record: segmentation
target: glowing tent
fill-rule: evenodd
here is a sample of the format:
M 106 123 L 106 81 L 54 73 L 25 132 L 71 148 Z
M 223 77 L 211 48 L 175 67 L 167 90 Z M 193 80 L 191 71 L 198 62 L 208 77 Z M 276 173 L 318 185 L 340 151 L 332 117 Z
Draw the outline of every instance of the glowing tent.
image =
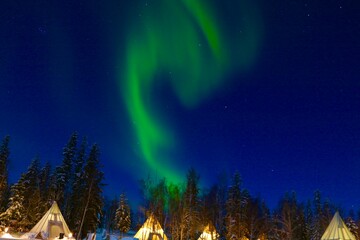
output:
M 1 229 L 0 232 L 0 240 L 4 240 L 15 239 L 9 232 L 8 234 L 8 229 L 10 228 L 6 227 L 4 230 L 4 232 L 1 232 Z
M 345 240 L 355 240 L 355 238 L 351 232 L 349 230 L 341 218 L 338 212 L 336 212 L 333 218 L 330 223 L 325 232 L 321 238 L 321 240 L 340 240 L 338 239 Z
M 66 238 L 71 238 L 72 235 L 64 219 L 56 202 L 54 201 L 51 207 L 37 224 L 27 233 L 22 236 L 22 238 L 32 238 L 30 239 L 37 238 L 45 239 Z
M 205 228 L 203 232 L 198 239 L 199 240 L 217 240 L 219 239 L 219 235 L 216 231 L 215 227 L 210 224 L 208 224 Z
M 164 232 L 160 224 L 153 215 L 150 215 L 150 216 L 139 230 L 135 235 L 134 238 L 136 238 L 140 240 L 167 240 L 167 237 Z

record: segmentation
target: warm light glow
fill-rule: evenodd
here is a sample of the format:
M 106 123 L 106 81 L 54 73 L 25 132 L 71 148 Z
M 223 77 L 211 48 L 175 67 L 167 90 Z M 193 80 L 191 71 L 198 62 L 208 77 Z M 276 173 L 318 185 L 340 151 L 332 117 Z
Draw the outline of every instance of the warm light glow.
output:
M 10 239 L 13 238 L 11 234 L 8 233 L 9 227 L 5 227 L 4 231 L 5 233 L 1 235 L 1 238 L 6 238 Z
M 71 238 L 72 238 L 72 232 L 71 234 L 70 232 L 68 237 Z

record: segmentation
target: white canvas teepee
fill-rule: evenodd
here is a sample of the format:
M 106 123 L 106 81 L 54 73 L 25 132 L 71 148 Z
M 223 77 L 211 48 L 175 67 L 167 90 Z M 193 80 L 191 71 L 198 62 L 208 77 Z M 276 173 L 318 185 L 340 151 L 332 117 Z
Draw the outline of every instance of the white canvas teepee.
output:
M 71 238 L 71 233 L 64 219 L 56 202 L 54 201 L 51 207 L 42 218 L 28 233 L 24 234 L 22 238 L 31 238 L 52 239 L 62 237 Z
M 152 214 L 146 221 L 143 225 L 135 235 L 134 238 L 136 238 L 140 240 L 167 240 L 167 237 L 164 232 L 160 224 Z
M 336 212 L 333 218 L 330 223 L 325 232 L 321 238 L 321 240 L 355 240 L 355 238 L 351 232 L 349 230 L 341 218 L 338 212 Z
M 199 240 L 217 240 L 219 239 L 219 235 L 216 231 L 215 227 L 209 224 L 205 227 L 205 228 L 203 232 L 198 239 Z

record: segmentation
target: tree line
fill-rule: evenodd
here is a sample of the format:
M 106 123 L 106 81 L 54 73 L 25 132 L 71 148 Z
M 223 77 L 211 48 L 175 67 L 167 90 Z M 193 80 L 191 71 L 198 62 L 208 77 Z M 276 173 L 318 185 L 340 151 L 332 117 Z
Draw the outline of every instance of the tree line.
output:
M 123 194 L 120 201 L 115 199 L 105 208 L 109 216 L 106 226 L 108 230 L 119 230 L 124 233 L 131 229 L 138 230 L 145 221 L 147 217 L 151 215 L 155 216 L 163 228 L 169 239 L 180 240 L 193 240 L 198 239 L 204 229 L 208 225 L 219 233 L 219 239 L 234 240 L 259 240 L 320 240 L 335 212 L 339 211 L 342 216 L 346 215 L 345 222 L 349 229 L 358 240 L 360 235 L 359 211 L 357 215 L 352 210 L 348 213 L 332 203 L 327 199 L 322 198 L 320 191 L 315 191 L 312 199 L 305 202 L 298 201 L 295 192 L 286 193 L 281 198 L 277 207 L 271 210 L 267 207 L 266 202 L 259 197 L 255 197 L 242 187 L 241 175 L 237 172 L 228 180 L 225 175 L 221 176 L 216 184 L 207 189 L 200 189 L 199 182 L 199 176 L 194 169 L 190 169 L 187 174 L 185 184 L 176 185 L 166 182 L 166 179 L 155 181 L 149 177 L 140 181 L 140 187 L 142 194 L 142 202 L 135 213 L 128 211 L 123 212 L 122 218 L 128 221 L 119 221 L 117 215 L 120 209 L 129 209 Z M 129 219 L 131 214 L 131 223 Z
M 314 191 L 314 198 L 303 203 L 298 201 L 295 192 L 287 193 L 280 199 L 278 206 L 271 211 L 262 198 L 252 196 L 247 190 L 243 188 L 240 174 L 236 171 L 228 181 L 226 176 L 220 176 L 218 182 L 208 189 L 199 189 L 199 176 L 193 168 L 187 172 L 186 183 L 182 185 L 176 185 L 166 182 L 166 179 L 155 181 L 149 178 L 140 182 L 143 198 L 142 204 L 132 218 L 134 228 L 138 229 L 148 216 L 154 214 L 170 239 L 181 240 L 196 240 L 208 224 L 219 233 L 219 239 L 234 240 L 248 239 L 253 240 L 319 240 L 329 224 L 335 212 L 339 211 L 344 216 L 345 212 L 326 199 L 322 199 L 320 191 Z M 359 228 L 360 222 L 354 212 L 350 211 L 347 215 L 345 222 L 351 232 L 359 240 Z
M 259 197 L 253 196 L 242 185 L 241 175 L 236 171 L 229 179 L 224 175 L 219 177 L 217 183 L 209 188 L 200 188 L 199 181 L 200 177 L 194 168 L 189 169 L 184 183 L 180 184 L 169 183 L 166 179 L 155 180 L 150 177 L 140 180 L 139 187 L 142 196 L 142 201 L 135 211 L 131 211 L 128 201 L 124 193 L 117 199 L 110 200 L 104 197 L 102 192 L 104 175 L 101 169 L 98 146 L 94 144 L 90 147 L 84 137 L 80 143 L 78 133 L 73 133 L 63 149 L 61 165 L 54 168 L 48 162 L 42 167 L 38 157 L 34 158 L 26 172 L 22 174 L 19 180 L 11 186 L 8 182 L 8 175 L 7 166 L 10 153 L 8 136 L 4 138 L 0 146 L 0 225 L 9 226 L 16 231 L 27 231 L 36 224 L 51 205 L 52 201 L 56 200 L 71 230 L 83 237 L 89 232 L 95 232 L 96 228 L 100 226 L 110 231 L 119 231 L 124 234 L 131 229 L 138 230 L 145 221 L 147 217 L 151 215 L 155 216 L 160 223 L 168 237 L 175 240 L 197 239 L 208 224 L 219 233 L 220 239 L 231 240 L 235 239 L 286 240 L 319 240 L 330 222 L 335 211 L 339 211 L 342 216 L 346 215 L 345 221 L 348 227 L 358 240 L 360 235 L 360 227 L 359 214 L 351 211 L 347 214 L 328 200 L 322 198 L 320 191 L 315 191 L 312 199 L 305 202 L 298 201 L 295 192 L 287 193 L 282 196 L 277 207 L 269 210 L 265 201 Z

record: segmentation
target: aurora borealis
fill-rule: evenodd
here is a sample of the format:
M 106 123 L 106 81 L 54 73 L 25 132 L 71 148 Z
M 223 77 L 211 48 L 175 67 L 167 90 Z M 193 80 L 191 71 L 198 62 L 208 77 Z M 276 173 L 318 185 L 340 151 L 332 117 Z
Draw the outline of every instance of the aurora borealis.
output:
M 253 59 L 257 49 L 259 26 L 252 22 L 255 16 L 242 15 L 251 22 L 242 23 L 244 29 L 252 28 L 248 34 L 236 39 L 241 46 L 233 44 L 226 39 L 231 38 L 232 32 L 224 33 L 214 11 L 207 2 L 186 0 L 172 1 L 155 1 L 154 6 L 148 6 L 142 13 L 141 19 L 133 26 L 134 30 L 127 36 L 126 73 L 124 77 L 125 81 L 123 89 L 123 95 L 134 126 L 143 157 L 150 168 L 171 181 L 181 182 L 181 176 L 171 168 L 171 156 L 166 155 L 170 150 L 178 147 L 172 130 L 164 126 L 151 108 L 154 107 L 151 101 L 157 95 L 154 91 L 154 82 L 163 80 L 169 82 L 171 89 L 186 108 L 195 108 L 204 99 L 210 96 L 224 82 L 227 72 L 234 66 L 241 67 L 239 59 L 247 59 L 247 63 Z M 238 55 L 230 54 L 231 51 L 240 51 Z M 232 31 L 240 31 L 241 27 Z M 249 49 L 247 52 L 238 50 Z M 239 9 L 245 7 L 244 3 Z M 156 112 L 161 114 L 161 110 Z
M 111 197 L 125 190 L 131 200 L 138 197 L 138 179 L 149 175 L 175 182 L 181 181 L 191 166 L 199 172 L 201 185 L 208 188 L 223 173 L 229 176 L 237 169 L 243 177 L 244 186 L 254 195 L 261 195 L 272 208 L 286 191 L 296 190 L 299 200 L 310 198 L 315 190 L 319 189 L 334 202 L 359 209 L 360 192 L 353 187 L 359 185 L 360 129 L 359 41 L 360 33 L 359 4 L 353 1 L 328 0 L 326 4 L 315 1 L 186 0 L 84 1 L 0 1 L 1 16 L 0 59 L 0 138 L 10 134 L 10 181 L 16 181 L 35 155 L 39 155 L 40 161 L 60 162 L 62 149 L 73 130 L 99 144 L 107 185 L 104 192 Z

